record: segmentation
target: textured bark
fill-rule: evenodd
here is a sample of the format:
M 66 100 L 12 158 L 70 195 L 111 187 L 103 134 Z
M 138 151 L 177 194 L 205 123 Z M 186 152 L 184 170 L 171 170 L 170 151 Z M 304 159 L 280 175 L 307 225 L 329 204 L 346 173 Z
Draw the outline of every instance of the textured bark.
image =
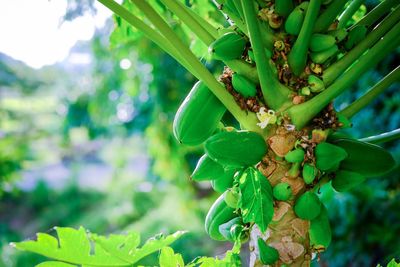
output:
M 304 134 L 301 132 L 288 131 L 282 127 L 276 129 L 274 134 L 267 139 L 270 149 L 268 153 L 258 167 L 261 172 L 265 175 L 273 186 L 280 182 L 285 182 L 291 185 L 294 197 L 289 201 L 275 201 L 274 206 L 274 216 L 266 233 L 262 234 L 256 224 L 251 231 L 249 246 L 250 250 L 250 262 L 249 266 L 263 266 L 259 259 L 259 253 L 257 245 L 258 238 L 261 237 L 266 240 L 267 244 L 277 249 L 279 253 L 279 260 L 272 266 L 281 266 L 285 264 L 288 266 L 310 266 L 312 254 L 308 233 L 309 229 L 309 221 L 302 220 L 295 215 L 293 207 L 296 198 L 305 191 L 305 185 L 302 178 L 298 174 L 290 177 L 288 173 L 291 165 L 283 160 L 276 160 L 276 156 L 282 157 L 289 151 L 293 149 L 296 141 Z

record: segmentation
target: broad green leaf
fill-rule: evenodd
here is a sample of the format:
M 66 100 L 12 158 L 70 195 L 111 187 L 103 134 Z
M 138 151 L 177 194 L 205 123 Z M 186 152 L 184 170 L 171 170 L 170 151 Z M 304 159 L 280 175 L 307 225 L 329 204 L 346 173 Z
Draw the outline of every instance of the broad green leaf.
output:
M 37 241 L 25 241 L 12 244 L 18 249 L 29 251 L 57 260 L 69 263 L 96 266 L 128 266 L 130 263 L 110 254 L 101 247 L 94 244 L 92 244 L 94 249 L 92 250 L 88 235 L 83 227 L 81 227 L 77 230 L 72 228 L 65 227 L 55 227 L 58 237 L 58 239 L 48 234 L 42 233 L 37 233 Z
M 243 220 L 245 223 L 252 222 L 256 223 L 259 227 L 262 232 L 265 232 L 273 216 L 273 199 L 272 188 L 267 178 L 257 170 L 252 167 L 250 167 L 243 173 L 239 181 L 239 185 L 241 196 L 239 203 L 239 207 L 242 212 Z
M 88 267 L 98 267 L 105 266 L 109 267 L 118 266 L 130 266 L 146 256 L 163 248 L 169 245 L 183 235 L 185 232 L 179 231 L 171 235 L 166 236 L 160 235 L 146 241 L 142 247 L 138 248 L 140 241 L 140 237 L 138 233 L 130 233 L 127 235 L 111 235 L 107 237 L 86 233 L 86 231 L 82 226 L 78 230 L 71 228 L 56 227 L 58 239 L 48 234 L 40 233 L 37 234 L 37 241 L 25 241 L 11 244 L 18 249 L 30 251 L 62 262 L 51 261 L 42 263 L 41 267 L 61 267 L 74 266 L 67 263 L 82 265 Z
M 103 249 L 112 255 L 116 256 L 132 264 L 149 255 L 152 253 L 157 251 L 164 247 L 168 246 L 187 232 L 179 231 L 175 233 L 167 236 L 160 235 L 150 239 L 146 241 L 146 243 L 140 248 L 136 248 L 140 241 L 138 234 L 129 235 L 125 237 L 126 236 L 118 236 L 115 239 L 115 235 L 108 238 L 103 237 L 105 236 L 98 236 L 94 238 L 95 242 L 100 245 Z M 133 241 L 135 245 L 128 243 Z
M 184 262 L 182 256 L 179 254 L 175 254 L 172 248 L 168 247 L 165 247 L 161 249 L 160 259 L 159 260 L 160 267 L 182 267 L 184 266 Z
M 397 263 L 395 259 L 393 259 L 388 263 L 387 267 L 400 267 L 400 263 Z
M 192 267 L 196 266 L 203 267 L 237 267 L 241 266 L 241 260 L 240 262 L 239 252 L 227 251 L 225 257 L 226 258 L 220 259 L 209 257 L 202 257 L 196 258 L 193 262 L 186 266 L 188 267 Z

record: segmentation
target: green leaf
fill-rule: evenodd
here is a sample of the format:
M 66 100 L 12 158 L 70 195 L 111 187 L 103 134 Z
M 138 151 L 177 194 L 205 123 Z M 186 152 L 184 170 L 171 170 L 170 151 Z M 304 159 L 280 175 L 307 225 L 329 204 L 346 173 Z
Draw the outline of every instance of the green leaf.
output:
M 242 212 L 243 221 L 246 223 L 253 222 L 257 224 L 262 232 L 265 232 L 273 216 L 273 199 L 272 188 L 267 178 L 261 173 L 257 170 L 252 167 L 245 170 L 239 181 L 239 185 L 241 196 L 239 203 L 239 207 Z
M 66 263 L 95 267 L 105 266 L 109 267 L 116 266 L 130 266 L 150 254 L 160 249 L 169 245 L 186 232 L 179 231 L 174 234 L 165 237 L 161 235 L 156 238 L 149 239 L 141 248 L 137 248 L 140 242 L 140 237 L 138 233 L 130 233 L 127 235 L 111 235 L 107 237 L 87 233 L 85 229 L 81 226 L 78 230 L 71 228 L 65 227 L 55 227 L 58 239 L 48 234 L 38 232 L 36 241 L 30 240 L 11 244 L 18 249 L 32 252 L 63 262 L 48 262 L 42 263 L 41 267 L 46 266 L 55 266 L 60 267 L 73 266 Z
M 140 237 L 137 233 L 129 234 L 128 236 L 120 235 L 112 235 L 108 238 L 101 236 L 95 236 L 94 241 L 102 247 L 106 251 L 112 255 L 114 255 L 132 264 L 149 255 L 152 253 L 157 251 L 164 247 L 168 246 L 187 232 L 179 231 L 175 233 L 167 236 L 160 235 L 150 239 L 146 241 L 146 242 L 141 248 L 137 248 L 140 241 Z
M 400 267 L 400 263 L 397 263 L 395 259 L 393 259 L 388 263 L 387 267 Z
M 226 266 L 233 267 L 237 267 L 241 266 L 241 263 L 240 258 L 238 252 L 231 251 L 227 251 L 225 257 L 226 258 L 220 259 L 209 257 L 200 257 L 194 260 L 191 264 L 187 265 L 187 267 L 197 266 L 202 267 L 228 267 Z
M 160 267 L 182 267 L 184 266 L 184 262 L 182 256 L 179 254 L 175 254 L 173 249 L 169 247 L 166 247 L 162 248 L 159 260 Z

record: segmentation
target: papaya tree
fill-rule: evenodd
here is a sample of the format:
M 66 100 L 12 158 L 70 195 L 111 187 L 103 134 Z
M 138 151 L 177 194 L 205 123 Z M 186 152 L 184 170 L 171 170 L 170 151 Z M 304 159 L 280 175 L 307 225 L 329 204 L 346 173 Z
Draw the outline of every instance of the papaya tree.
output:
M 396 0 L 384 0 L 367 13 L 361 8 L 363 0 L 234 0 L 196 1 L 164 0 L 154 1 L 132 0 L 120 4 L 112 0 L 98 0 L 115 14 L 117 25 L 124 21 L 154 42 L 198 79 L 188 93 L 175 116 L 173 131 L 176 138 L 183 146 L 204 146 L 204 153 L 191 176 L 194 181 L 211 181 L 212 188 L 221 194 L 211 207 L 205 219 L 205 230 L 212 239 L 234 242 L 233 249 L 227 253 L 229 267 L 241 264 L 236 257 L 244 242 L 249 242 L 250 256 L 249 266 L 310 266 L 312 260 L 329 247 L 331 240 L 331 230 L 326 208 L 318 193 L 323 186 L 331 186 L 338 192 L 348 191 L 358 186 L 368 178 L 383 175 L 395 167 L 395 160 L 389 152 L 376 144 L 400 138 L 400 129 L 358 140 L 341 131 L 352 126 L 351 119 L 394 83 L 400 80 L 400 70 L 397 66 L 366 93 L 343 109 L 336 110 L 332 102 L 352 86 L 364 73 L 373 68 L 398 48 L 400 41 L 400 2 Z M 207 47 L 210 58 L 225 65 L 221 73 L 212 73 L 191 49 L 190 41 L 200 42 Z M 200 12 L 204 5 L 211 6 L 220 13 L 221 20 L 210 19 L 207 13 Z M 183 25 L 193 40 L 182 38 L 180 32 L 173 30 L 176 24 Z M 175 254 L 166 250 L 160 256 L 170 255 L 176 264 L 182 264 Z M 226 115 L 233 117 L 232 124 L 220 123 Z M 217 266 L 210 263 L 202 266 Z

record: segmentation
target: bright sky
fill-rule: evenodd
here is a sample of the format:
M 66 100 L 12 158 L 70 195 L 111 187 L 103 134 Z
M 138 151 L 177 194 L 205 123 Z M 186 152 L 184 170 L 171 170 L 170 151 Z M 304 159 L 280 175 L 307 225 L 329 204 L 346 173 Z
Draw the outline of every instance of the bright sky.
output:
M 100 28 L 104 25 L 105 21 L 111 14 L 106 8 L 96 1 L 97 14 L 93 17 L 90 13 L 84 16 L 76 19 L 71 22 L 65 22 L 60 25 L 60 20 L 65 13 L 67 0 L 0 0 L 0 52 L 4 53 L 16 59 L 23 61 L 31 67 L 37 68 L 63 60 L 67 56 L 70 49 L 78 40 L 88 40 L 92 38 L 96 27 Z

